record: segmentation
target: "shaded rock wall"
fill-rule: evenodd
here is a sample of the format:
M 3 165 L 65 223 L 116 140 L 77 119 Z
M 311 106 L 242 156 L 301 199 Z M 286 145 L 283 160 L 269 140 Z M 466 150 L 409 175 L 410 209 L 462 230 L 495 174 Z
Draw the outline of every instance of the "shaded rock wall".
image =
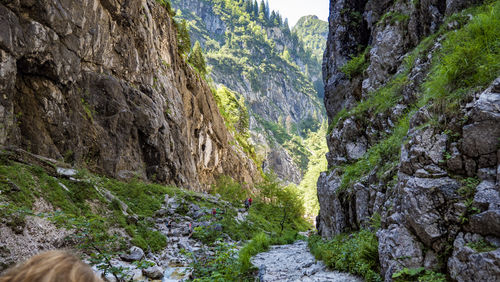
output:
M 409 130 L 402 142 L 400 158 L 393 160 L 388 155 L 354 183 L 342 186 L 343 169 L 364 157 L 371 147 L 379 143 L 397 127 L 397 123 L 413 109 L 425 77 L 429 71 L 433 54 L 439 47 L 439 39 L 431 44 L 428 53 L 419 57 L 406 71 L 403 62 L 413 48 L 425 37 L 436 32 L 446 16 L 474 4 L 479 1 L 382 1 L 331 1 L 330 14 L 330 32 L 324 59 L 325 103 L 330 123 L 336 122 L 327 137 L 329 172 L 322 173 L 318 181 L 318 193 L 320 213 L 317 219 L 318 232 L 327 239 L 337 234 L 369 227 L 370 218 L 377 213 L 381 216 L 381 227 L 377 232 L 382 276 L 388 281 L 392 280 L 392 274 L 404 268 L 424 268 L 448 273 L 452 279 L 460 281 L 496 281 L 500 279 L 500 245 L 498 228 L 500 221 L 500 154 L 498 143 L 500 136 L 500 77 L 485 90 L 470 96 L 470 103 L 461 106 L 455 118 L 449 120 L 437 119 L 438 124 L 430 122 L 434 113 L 427 107 L 417 108 L 409 121 Z M 399 100 L 389 109 L 377 113 L 368 111 L 358 115 L 351 115 L 335 120 L 336 115 L 343 109 L 351 109 L 389 82 L 393 76 L 405 72 L 406 81 L 401 87 Z M 358 54 L 368 45 L 372 47 L 369 52 L 369 65 L 364 72 L 349 79 L 340 69 L 352 56 Z M 479 252 L 470 247 L 473 242 L 485 242 L 497 248 L 486 252 Z M 466 184 L 463 179 L 474 179 L 472 183 Z M 465 196 L 467 188 L 474 195 Z M 396 14 L 399 19 L 386 20 Z
M 208 86 L 184 61 L 177 52 L 176 28 L 166 9 L 152 0 L 138 0 L 128 1 L 106 0 L 63 1 L 53 0 L 34 1 L 2 0 L 0 6 L 0 94 L 0 121 L 0 146 L 20 146 L 33 153 L 73 163 L 113 177 L 126 178 L 138 176 L 161 182 L 198 190 L 206 188 L 219 174 L 227 174 L 243 182 L 252 183 L 256 174 L 254 165 L 239 149 L 229 144 L 231 137 L 227 131 Z

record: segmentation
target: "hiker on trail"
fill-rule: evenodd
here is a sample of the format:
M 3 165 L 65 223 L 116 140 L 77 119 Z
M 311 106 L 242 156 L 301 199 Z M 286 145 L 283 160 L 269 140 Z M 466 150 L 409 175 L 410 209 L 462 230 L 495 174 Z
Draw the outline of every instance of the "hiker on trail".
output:
M 216 208 L 212 208 L 212 215 L 215 219 L 217 212 Z
M 247 198 L 244 203 L 245 203 L 245 207 L 247 211 L 250 207 L 252 203 L 252 198 Z
M 193 230 L 191 221 L 188 225 L 188 227 L 189 233 L 188 238 L 192 238 L 191 237 L 193 234 Z

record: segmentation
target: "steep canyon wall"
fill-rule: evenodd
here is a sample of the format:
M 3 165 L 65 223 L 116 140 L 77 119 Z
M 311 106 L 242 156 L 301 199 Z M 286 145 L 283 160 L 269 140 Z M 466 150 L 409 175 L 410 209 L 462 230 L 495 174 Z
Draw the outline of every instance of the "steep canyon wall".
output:
M 206 190 L 219 174 L 229 175 L 242 182 L 252 183 L 258 174 L 255 166 L 234 143 L 226 128 L 208 85 L 184 61 L 177 51 L 176 27 L 167 9 L 153 0 L 133 0 L 129 1 L 107 0 L 64 1 L 54 0 L 32 1 L 26 0 L 1 0 L 0 8 L 0 145 L 20 147 L 33 153 L 75 164 L 109 176 L 124 178 L 140 177 L 155 181 L 198 190 Z
M 396 1 L 380 0 L 332 1 L 330 7 L 330 31 L 324 59 L 325 103 L 330 125 L 327 139 L 329 150 L 327 157 L 330 171 L 322 173 L 318 181 L 318 196 L 321 207 L 316 226 L 323 237 L 330 238 L 338 234 L 369 227 L 374 218 L 380 216 L 381 226 L 377 233 L 380 264 L 385 280 L 390 281 L 394 273 L 404 268 L 424 268 L 447 273 L 452 279 L 460 281 L 498 281 L 500 277 L 500 194 L 500 138 L 500 81 L 498 69 L 493 68 L 482 82 L 468 84 L 481 66 L 469 73 L 465 72 L 441 92 L 432 82 L 440 66 L 451 61 L 440 60 L 453 51 L 444 51 L 454 32 L 460 34 L 475 17 L 477 9 L 490 9 L 485 14 L 499 12 L 498 3 L 482 4 L 477 1 L 446 0 Z M 469 246 L 479 242 L 492 246 L 488 251 L 478 251 Z M 489 38 L 490 44 L 498 43 L 498 37 Z M 479 8 L 461 11 L 476 5 L 484 5 Z M 464 61 L 460 69 L 466 69 L 469 65 Z M 360 63 L 354 66 L 352 58 L 357 58 Z M 487 23 L 476 21 L 476 26 Z M 486 59 L 484 68 L 490 64 Z M 460 95 L 451 95 L 463 90 Z

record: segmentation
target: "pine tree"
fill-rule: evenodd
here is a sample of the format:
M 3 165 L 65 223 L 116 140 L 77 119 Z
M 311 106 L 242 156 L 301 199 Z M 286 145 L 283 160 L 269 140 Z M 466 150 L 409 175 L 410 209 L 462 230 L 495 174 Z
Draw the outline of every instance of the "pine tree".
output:
M 188 54 L 191 48 L 191 44 L 189 32 L 188 27 L 187 21 L 183 19 L 181 23 L 177 25 L 177 27 L 178 49 L 180 54 Z
M 290 33 L 290 30 L 288 22 L 288 18 L 285 18 L 284 23 L 284 28 L 286 32 Z
M 278 25 L 276 14 L 277 13 L 273 10 L 271 13 L 270 17 L 270 21 L 271 25 L 275 26 Z
M 197 40 L 189 56 L 188 61 L 194 68 L 198 70 L 201 75 L 205 75 L 207 71 L 206 68 L 206 62 L 204 58 L 202 49 L 200 44 Z
M 253 13 L 254 19 L 258 19 L 259 13 L 259 7 L 257 1 L 258 0 L 254 0 L 253 7 Z
M 264 12 L 266 20 L 269 20 L 270 18 L 270 9 L 269 2 L 270 1 L 266 0 L 265 6 L 265 10 Z
M 259 20 L 264 23 L 265 22 L 269 19 L 268 18 L 267 19 L 265 13 L 266 9 L 266 5 L 264 1 L 265 0 L 261 0 L 260 6 L 259 9 Z
M 282 17 L 279 13 L 278 11 L 276 16 L 277 18 L 278 26 L 281 26 L 282 24 Z

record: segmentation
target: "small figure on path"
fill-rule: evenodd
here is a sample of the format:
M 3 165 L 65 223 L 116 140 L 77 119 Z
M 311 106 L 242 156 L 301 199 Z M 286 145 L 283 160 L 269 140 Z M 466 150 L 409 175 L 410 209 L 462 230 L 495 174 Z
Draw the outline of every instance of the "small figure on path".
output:
M 244 203 L 245 205 L 246 210 L 248 211 L 250 207 L 252 204 L 252 198 L 247 198 Z
M 189 222 L 188 227 L 189 233 L 188 238 L 191 238 L 192 234 L 193 236 L 193 231 L 192 224 L 193 223 Z

